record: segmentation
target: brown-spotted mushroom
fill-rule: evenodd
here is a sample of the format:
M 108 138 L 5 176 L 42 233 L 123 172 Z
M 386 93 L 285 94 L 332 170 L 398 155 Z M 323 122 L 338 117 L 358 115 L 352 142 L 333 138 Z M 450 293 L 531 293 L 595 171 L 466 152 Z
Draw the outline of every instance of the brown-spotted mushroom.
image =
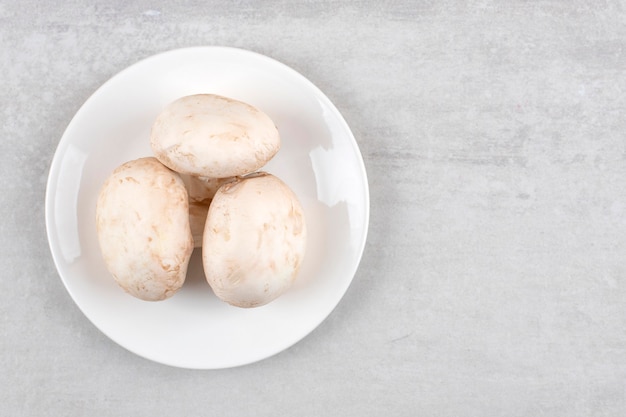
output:
M 276 154 L 280 147 L 280 137 L 276 127 L 268 115 L 251 105 L 234 99 L 212 94 L 197 94 L 179 98 L 165 107 L 157 117 L 151 129 L 150 141 L 153 152 L 160 161 L 174 171 L 199 177 L 220 178 L 245 175 L 261 168 Z
M 284 293 L 293 283 L 297 275 L 305 253 L 307 231 L 303 209 L 292 190 L 277 177 L 266 173 L 255 173 L 223 185 L 216 193 L 210 206 L 204 230 L 202 255 L 205 277 L 218 298 L 232 305 L 240 307 L 257 307 L 268 303 Z
M 96 211 L 96 223 L 98 239 L 105 264 L 119 286 L 132 295 L 143 300 L 154 301 L 167 299 L 179 290 L 184 283 L 190 257 L 193 250 L 193 241 L 190 229 L 187 192 L 180 176 L 166 167 L 152 156 L 127 162 L 116 169 L 105 182 L 98 196 Z

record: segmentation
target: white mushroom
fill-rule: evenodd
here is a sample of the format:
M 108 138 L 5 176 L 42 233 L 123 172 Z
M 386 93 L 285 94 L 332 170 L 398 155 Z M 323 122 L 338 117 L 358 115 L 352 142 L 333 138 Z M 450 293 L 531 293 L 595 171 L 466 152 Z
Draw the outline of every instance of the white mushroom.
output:
M 152 156 L 128 162 L 115 169 L 103 185 L 98 198 L 96 212 L 96 224 L 99 243 L 106 266 L 118 284 L 128 293 L 143 300 L 154 301 L 169 298 L 183 285 L 193 247 L 193 242 L 189 223 L 188 200 L 187 192 L 180 176 L 163 165 Z
M 203 265 L 207 280 L 217 296 L 228 303 L 240 307 L 254 307 L 264 305 L 284 293 L 294 282 L 304 256 L 306 243 L 306 224 L 303 210 L 295 195 L 285 183 L 275 176 L 265 173 L 255 173 L 222 186 L 217 192 L 210 206 L 203 236 Z
M 220 186 L 226 183 L 233 181 L 234 177 L 224 178 L 215 178 L 197 177 L 185 174 L 179 174 L 184 183 L 188 193 L 189 199 L 189 208 L 190 226 L 194 241 L 194 247 L 202 247 L 202 237 L 205 223 L 210 203 Z
M 203 234 L 206 220 L 209 208 L 209 204 L 202 203 L 198 202 L 193 202 L 189 201 L 189 218 L 190 228 L 194 244 L 194 248 L 198 248 L 202 246 Z
M 157 117 L 152 127 L 150 141 L 155 156 L 165 165 L 177 172 L 201 177 L 222 178 L 243 175 L 257 170 L 266 164 L 280 148 L 280 139 L 278 131 L 271 118 L 258 109 L 246 103 L 229 98 L 211 94 L 198 94 L 183 97 L 169 104 Z

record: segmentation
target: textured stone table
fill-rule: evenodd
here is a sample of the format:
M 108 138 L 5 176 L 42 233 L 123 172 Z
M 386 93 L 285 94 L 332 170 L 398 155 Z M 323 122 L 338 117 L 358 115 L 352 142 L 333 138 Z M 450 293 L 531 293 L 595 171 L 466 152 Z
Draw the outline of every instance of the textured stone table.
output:
M 0 271 L 0 414 L 4 416 L 171 416 L 175 415 L 258 416 L 299 415 L 324 416 L 626 416 L 626 4 L 622 1 L 471 1 L 323 2 L 253 1 L 139 2 L 112 1 L 86 6 L 84 2 L 16 2 L 0 0 Z M 369 177 L 371 196 L 370 233 L 362 264 L 344 299 L 325 322 L 301 342 L 274 357 L 248 366 L 217 371 L 192 371 L 156 364 L 126 351 L 99 332 L 76 307 L 56 273 L 46 240 L 43 206 L 48 169 L 59 140 L 71 118 L 91 93 L 110 77 L 140 59 L 162 51 L 194 45 L 232 45 L 265 54 L 296 69 L 320 87 L 344 114 L 360 145 Z

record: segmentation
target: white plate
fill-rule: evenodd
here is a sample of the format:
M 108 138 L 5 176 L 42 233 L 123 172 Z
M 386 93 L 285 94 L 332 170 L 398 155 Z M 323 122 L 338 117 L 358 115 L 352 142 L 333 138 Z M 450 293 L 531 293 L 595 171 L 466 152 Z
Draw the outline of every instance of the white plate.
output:
M 202 369 L 226 368 L 255 362 L 282 351 L 302 339 L 322 322 L 339 302 L 353 279 L 365 245 L 369 214 L 369 196 L 365 169 L 357 144 L 347 124 L 330 100 L 308 80 L 290 68 L 268 57 L 244 50 L 222 47 L 197 47 L 166 52 L 138 62 L 110 79 L 89 98 L 73 118 L 59 144 L 50 169 L 46 198 L 46 224 L 50 247 L 57 269 L 70 295 L 89 320 L 116 343 L 137 354 L 154 361 L 178 367 Z M 170 299 L 160 302 L 140 301 L 123 292 L 109 275 L 101 258 L 95 231 L 95 203 L 101 185 L 115 167 L 128 160 L 150 155 L 149 134 L 153 120 L 165 105 L 179 97 L 196 93 L 217 93 L 253 104 L 268 114 L 277 124 L 282 140 L 282 148 L 265 168 L 285 181 L 296 193 L 304 207 L 309 231 L 308 250 L 295 286 L 274 302 L 256 309 L 242 309 L 230 306 L 216 299 L 204 278 L 199 253 L 194 252 L 186 282 L 181 290 Z

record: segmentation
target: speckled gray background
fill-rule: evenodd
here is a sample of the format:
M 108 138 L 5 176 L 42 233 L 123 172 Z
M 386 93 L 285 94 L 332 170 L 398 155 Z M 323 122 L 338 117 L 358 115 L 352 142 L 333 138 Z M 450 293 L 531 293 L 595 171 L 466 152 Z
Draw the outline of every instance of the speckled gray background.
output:
M 284 1 L 97 2 L 0 1 L 0 330 L 0 416 L 247 416 L 571 416 L 626 416 L 626 42 L 626 3 L 622 1 L 371 1 L 342 2 Z M 249 366 L 219 371 L 189 371 L 156 364 L 131 354 L 102 335 L 75 306 L 56 273 L 46 241 L 43 206 L 48 169 L 62 132 L 86 98 L 109 77 L 140 59 L 165 50 L 196 45 L 223 45 L 245 48 L 271 56 L 304 74 L 333 100 L 354 131 L 365 160 L 371 191 L 371 227 L 363 262 L 347 294 L 328 320 L 297 345 L 267 360 Z

